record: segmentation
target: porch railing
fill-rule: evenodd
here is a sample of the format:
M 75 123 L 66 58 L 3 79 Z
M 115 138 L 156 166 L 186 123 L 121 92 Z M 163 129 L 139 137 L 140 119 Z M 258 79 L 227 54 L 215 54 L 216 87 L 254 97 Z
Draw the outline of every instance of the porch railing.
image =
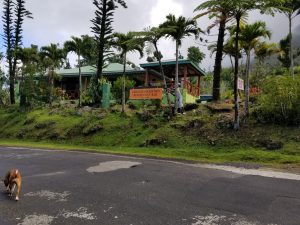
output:
M 200 88 L 190 83 L 190 81 L 184 81 L 184 87 L 187 91 L 187 93 L 195 97 L 199 97 L 200 93 Z

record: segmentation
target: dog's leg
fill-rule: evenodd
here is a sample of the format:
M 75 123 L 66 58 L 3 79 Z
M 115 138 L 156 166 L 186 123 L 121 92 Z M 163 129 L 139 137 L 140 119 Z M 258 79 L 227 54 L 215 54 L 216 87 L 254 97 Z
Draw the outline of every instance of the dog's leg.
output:
M 17 188 L 17 190 L 15 200 L 18 201 L 19 201 L 19 198 L 21 186 L 21 181 L 20 180 L 16 180 Z
M 13 192 L 14 193 L 16 186 L 16 182 L 13 182 L 13 183 L 9 191 L 9 196 L 12 196 Z

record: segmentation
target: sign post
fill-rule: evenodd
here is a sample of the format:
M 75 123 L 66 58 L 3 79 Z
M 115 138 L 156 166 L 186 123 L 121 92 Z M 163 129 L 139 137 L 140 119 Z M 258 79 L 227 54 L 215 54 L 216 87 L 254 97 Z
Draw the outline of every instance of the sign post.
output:
M 238 90 L 240 90 L 244 91 L 244 80 L 240 78 L 238 78 Z

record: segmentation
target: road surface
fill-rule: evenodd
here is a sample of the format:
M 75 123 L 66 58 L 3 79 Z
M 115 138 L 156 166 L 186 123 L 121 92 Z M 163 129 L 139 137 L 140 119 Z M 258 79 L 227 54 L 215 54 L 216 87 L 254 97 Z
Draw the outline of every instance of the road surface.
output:
M 87 225 L 91 224 L 104 225 L 300 225 L 300 178 L 296 175 L 283 179 L 285 175 L 280 179 L 261 176 L 246 175 L 197 165 L 150 159 L 89 153 L 19 148 L 0 147 L 0 172 L 4 175 L 9 168 L 18 168 L 23 174 L 23 185 L 19 203 L 9 198 L 4 191 L 4 185 L 1 183 L 0 204 L 0 225 Z

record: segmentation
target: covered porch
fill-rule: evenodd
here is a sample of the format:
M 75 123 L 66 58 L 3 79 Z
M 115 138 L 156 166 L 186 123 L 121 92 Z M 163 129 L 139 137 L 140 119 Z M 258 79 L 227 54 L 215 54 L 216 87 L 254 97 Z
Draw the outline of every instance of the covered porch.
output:
M 205 76 L 205 72 L 195 63 L 189 60 L 179 60 L 179 78 L 180 86 L 190 95 L 194 97 L 199 97 L 201 90 L 200 91 L 201 76 Z M 163 87 L 163 77 L 160 71 L 160 66 L 158 62 L 154 62 L 150 63 L 140 64 L 140 65 L 145 71 L 144 85 L 147 87 Z M 176 60 L 170 60 L 168 61 L 163 61 L 162 64 L 167 83 L 168 88 L 172 88 L 174 85 L 176 66 Z

